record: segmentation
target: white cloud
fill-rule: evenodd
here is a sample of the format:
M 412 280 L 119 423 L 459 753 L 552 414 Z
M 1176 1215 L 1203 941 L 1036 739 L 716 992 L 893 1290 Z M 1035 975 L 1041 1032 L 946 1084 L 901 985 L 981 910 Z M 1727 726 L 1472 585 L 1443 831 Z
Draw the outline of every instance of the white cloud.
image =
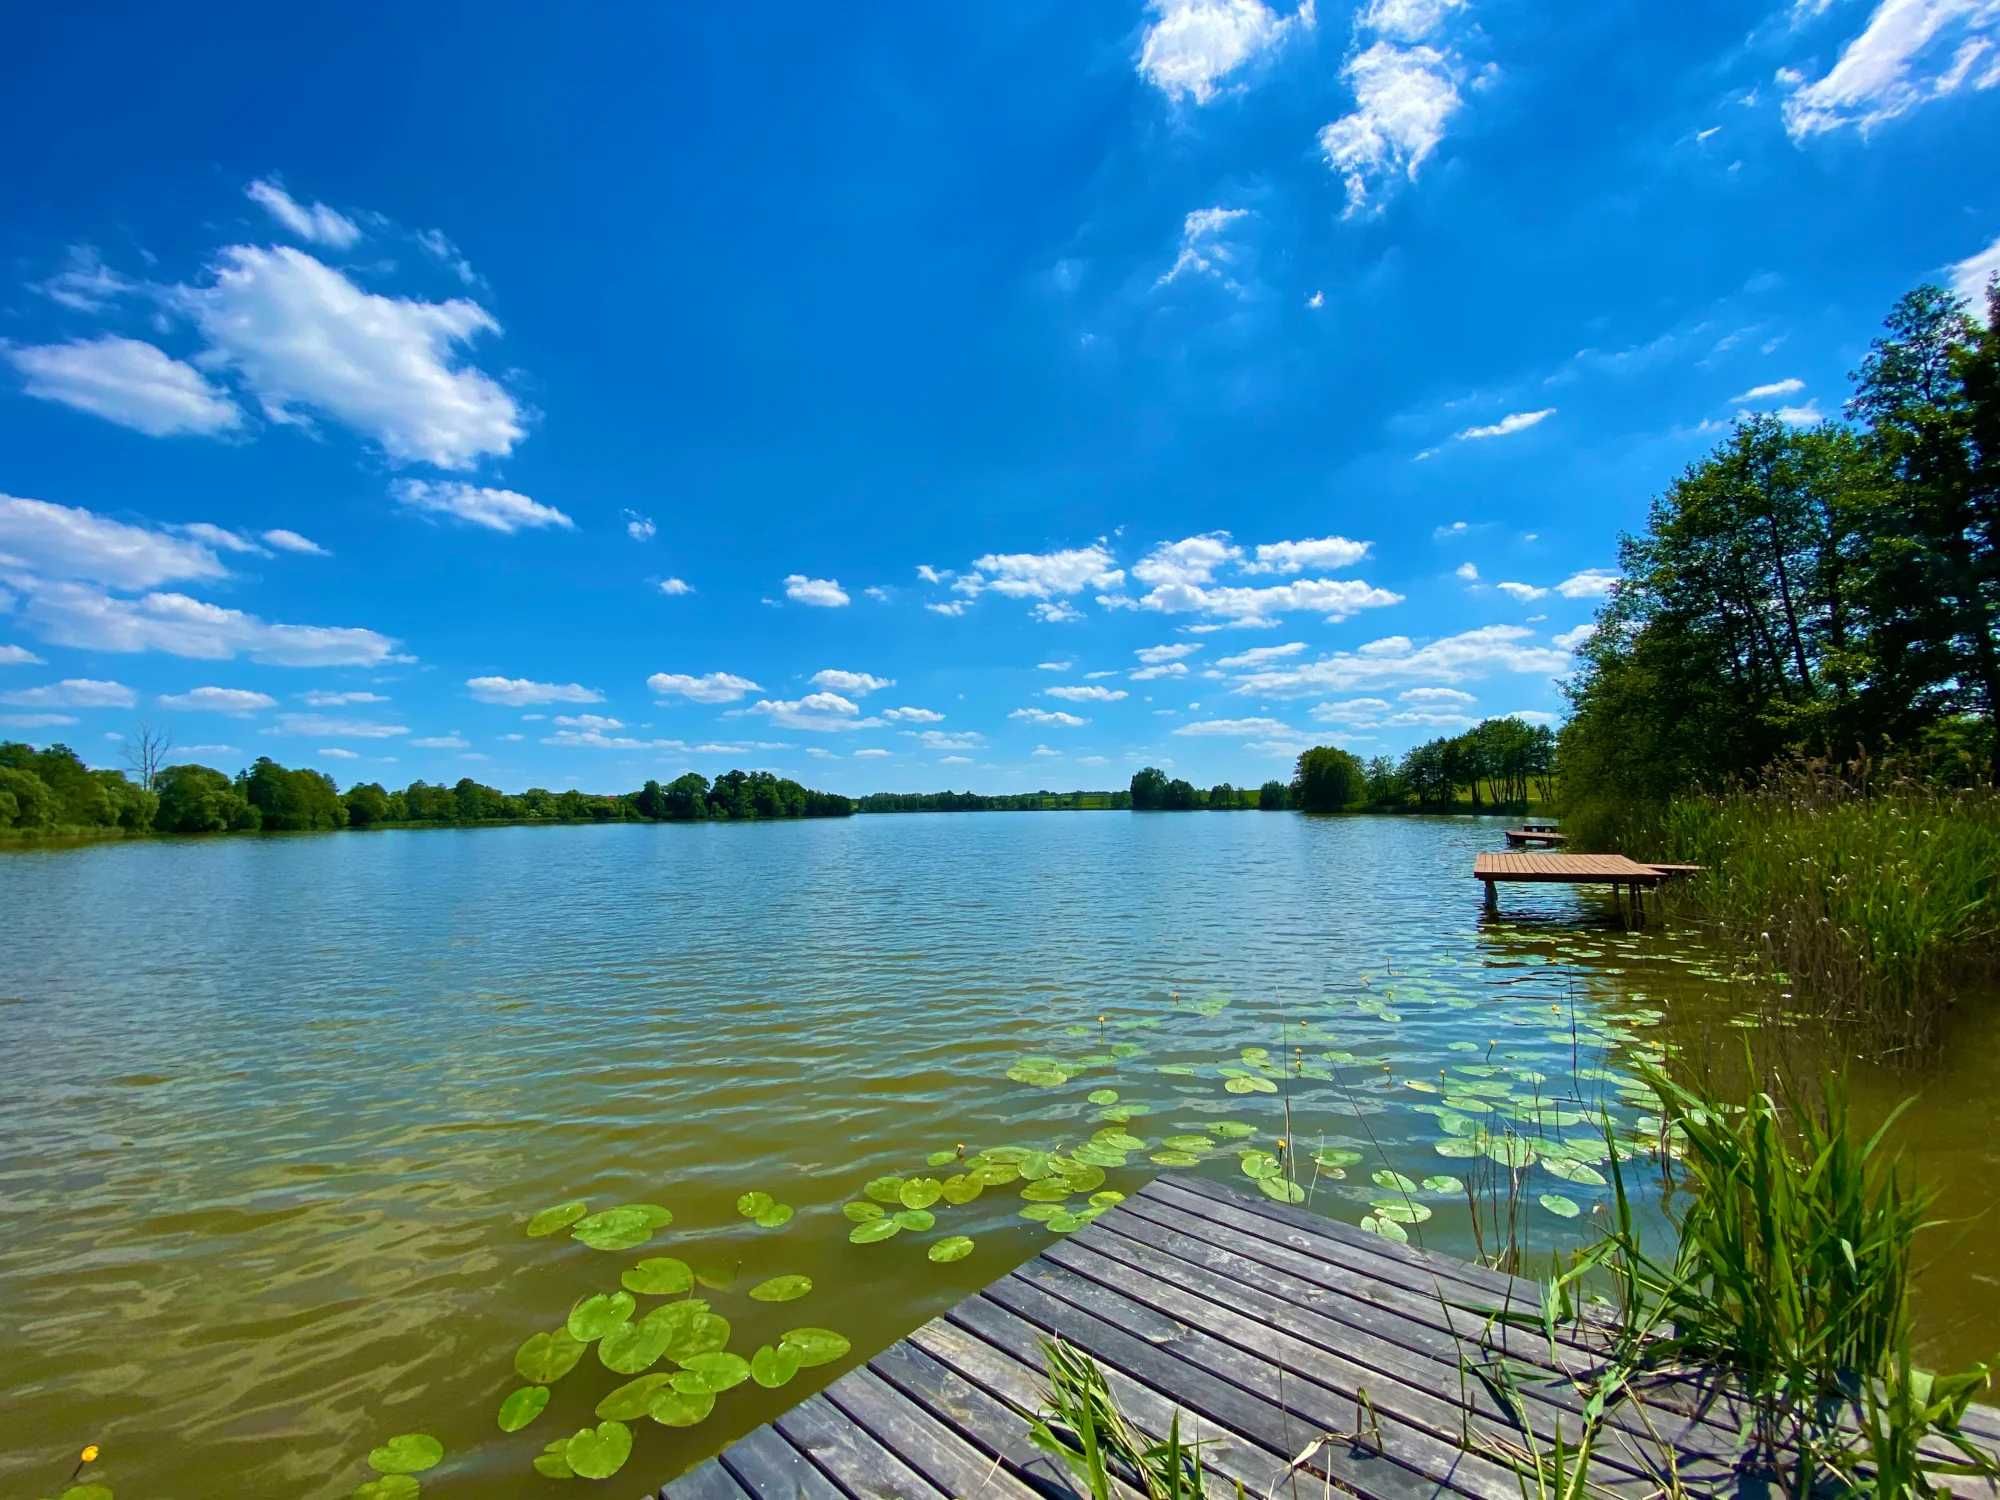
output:
M 1466 0 L 1372 0 L 1356 24 L 1405 42 L 1422 41 L 1437 30 L 1448 13 L 1463 8 Z
M 1169 661 L 1134 670 L 1128 674 L 1132 681 L 1147 681 L 1187 676 L 1190 670 L 1184 662 Z
M 1454 59 L 1433 47 L 1378 40 L 1346 61 L 1341 74 L 1356 96 L 1355 111 L 1324 126 L 1317 139 L 1329 165 L 1343 176 L 1348 216 L 1364 213 L 1385 180 L 1399 174 L 1414 182 L 1421 166 L 1444 138 L 1447 124 L 1463 103 L 1458 88 L 1459 71 Z
M 464 298 L 434 303 L 370 293 L 306 253 L 287 247 L 261 248 L 239 245 L 224 248 L 207 286 L 178 288 L 175 296 L 209 342 L 212 361 L 237 373 L 273 422 L 302 424 L 308 411 L 326 415 L 376 441 L 393 462 L 423 462 L 447 469 L 468 469 L 484 456 L 507 454 L 526 433 L 523 410 L 499 384 L 475 368 L 453 362 L 460 346 L 500 326 L 481 306 Z
M 118 682 L 72 677 L 55 683 L 0 694 L 0 703 L 21 707 L 42 708 L 128 708 L 136 704 L 136 696 L 131 689 Z
M 1229 238 L 1230 226 L 1247 217 L 1250 210 L 1214 206 L 1190 211 L 1184 217 L 1178 253 L 1172 265 L 1159 276 L 1155 286 L 1168 285 L 1189 274 L 1211 276 L 1231 290 L 1241 289 L 1227 268 L 1234 264 L 1241 250 Z
M 239 747 L 225 744 L 198 744 L 176 747 L 177 755 L 233 755 L 242 753 Z
M 599 729 L 558 729 L 540 742 L 551 747 L 630 751 L 637 750 L 668 751 L 682 751 L 688 748 L 685 742 L 677 739 L 645 739 L 607 734 Z
M 1177 736 L 1202 737 L 1296 737 L 1299 732 L 1279 721 L 1264 716 L 1192 722 L 1175 728 L 1172 733 Z
M 0 558 L 49 578 L 80 579 L 128 589 L 146 588 L 170 581 L 222 578 L 228 572 L 210 547 L 160 531 L 108 519 L 89 510 L 0 494 Z
M 1479 573 L 1476 565 L 1468 561 L 1459 565 L 1454 571 L 1456 577 L 1467 582 L 1476 582 L 1479 578 Z
M 116 598 L 79 584 L 59 583 L 37 586 L 28 598 L 23 616 L 41 638 L 57 645 L 120 652 L 159 651 L 190 658 L 225 660 L 241 654 L 263 664 L 309 667 L 378 665 L 397 656 L 395 640 L 365 628 L 273 624 L 245 612 L 213 605 L 179 593 L 149 593 L 137 599 Z
M 188 433 L 215 434 L 240 427 L 243 414 L 228 395 L 192 366 L 174 358 L 150 343 L 112 335 L 60 344 L 5 348 L 5 355 L 22 375 L 27 395 L 54 401 L 155 437 Z
M 512 679 L 501 676 L 479 676 L 467 680 L 465 684 L 471 697 L 481 702 L 518 707 L 558 703 L 587 704 L 603 702 L 603 694 L 576 683 L 563 684 L 540 682 L 528 679 Z
M 1045 601 L 1034 603 L 1030 609 L 1030 617 L 1041 623 L 1070 623 L 1081 621 L 1083 614 L 1067 601 Z
M 1058 661 L 1045 661 L 1037 664 L 1037 670 L 1055 672 L 1066 672 L 1072 669 L 1074 665 L 1073 660 L 1060 660 Z
M 1518 719 L 1531 724 L 1547 724 L 1555 722 L 1559 717 L 1556 713 L 1540 710 L 1518 709 L 1510 711 L 1504 716 Z
M 1163 644 L 1136 649 L 1133 654 L 1142 664 L 1151 665 L 1180 660 L 1197 653 L 1204 648 L 1198 643 L 1182 643 Z
M 0 666 L 15 665 L 44 665 L 44 659 L 24 647 L 11 644 L 0 644 Z
M 1140 608 L 1168 613 L 1199 613 L 1237 625 L 1260 626 L 1273 624 L 1284 614 L 1301 611 L 1322 614 L 1329 623 L 1338 623 L 1362 611 L 1402 603 L 1404 597 L 1357 580 L 1336 580 L 1320 578 L 1254 588 L 1171 584 L 1155 587 L 1137 601 Z
M 625 529 L 633 541 L 644 542 L 652 540 L 657 535 L 657 526 L 653 519 L 626 508 L 622 513 L 627 518 Z
M 878 603 L 886 603 L 891 602 L 893 595 L 891 589 L 878 585 L 870 585 L 863 589 L 864 596 Z
M 1109 758 L 1103 755 L 1086 755 L 1075 757 L 1075 763 L 1080 766 L 1101 767 L 1109 764 Z
M 1325 299 L 1323 291 L 1315 290 L 1306 300 L 1306 306 L 1311 309 L 1317 310 L 1324 307 Z
M 1515 581 L 1501 581 L 1492 585 L 1495 589 L 1508 595 L 1519 602 L 1528 602 L 1545 597 L 1550 591 L 1546 588 Z
M 1044 690 L 1044 695 L 1068 702 L 1117 702 L 1125 699 L 1130 695 L 1124 689 L 1111 689 L 1096 685 L 1082 686 L 1063 686 Z
M 1733 404 L 1746 404 L 1795 394 L 1805 389 L 1804 381 L 1797 378 L 1787 378 L 1753 387 L 1731 398 Z
M 859 716 L 858 705 L 837 693 L 822 691 L 805 695 L 797 700 L 762 700 L 739 712 L 764 717 L 786 728 L 816 732 L 835 732 L 879 726 L 884 722 L 881 718 Z
M 682 674 L 656 673 L 647 678 L 646 687 L 659 699 L 679 697 L 693 702 L 711 704 L 737 701 L 751 692 L 762 691 L 761 687 L 750 679 L 726 672 L 712 672 L 698 676 Z
M 921 582 L 933 584 L 940 584 L 948 582 L 956 576 L 953 570 L 939 570 L 928 564 L 918 564 L 915 571 Z
M 1211 582 L 1217 569 L 1243 559 L 1243 549 L 1231 543 L 1227 532 L 1219 531 L 1158 545 L 1132 568 L 1133 577 L 1148 585 L 1203 584 Z
M 1532 411 L 1508 414 L 1493 424 L 1466 428 L 1455 435 L 1455 441 L 1474 441 L 1509 436 L 1536 426 L 1554 414 L 1556 409 L 1549 408 Z
M 485 279 L 473 268 L 454 243 L 438 229 L 426 229 L 415 232 L 415 239 L 427 253 L 451 270 L 463 284 L 469 287 L 482 287 L 486 285 Z
M 214 547 L 232 552 L 262 556 L 270 556 L 268 550 L 250 537 L 214 524 L 197 522 L 184 524 L 173 529 Z
M 468 749 L 471 743 L 455 733 L 448 735 L 413 738 L 407 742 L 413 747 L 427 749 Z
M 985 744 L 984 736 L 975 731 L 951 732 L 932 730 L 918 731 L 904 731 L 916 740 L 921 747 L 927 750 L 962 750 L 978 748 Z
M 1444 541 L 1462 539 L 1473 529 L 1467 521 L 1457 520 L 1446 524 L 1440 525 L 1433 530 L 1433 541 Z
M 893 686 L 894 680 L 863 672 L 855 672 L 837 669 L 821 669 L 809 679 L 813 685 L 837 693 L 859 697 Z
M 1031 752 L 1031 756 L 1038 758 L 1060 758 L 1064 753 L 1049 746 L 1038 744 Z
M 1809 400 L 1801 405 L 1784 405 L 1777 408 L 1772 414 L 1780 421 L 1792 426 L 1815 426 L 1825 421 L 1824 413 L 1819 409 L 1816 400 Z
M 0 726 L 22 729 L 33 729 L 73 725 L 79 722 L 75 715 L 56 713 L 37 713 L 15 714 L 0 714 Z
M 1101 544 L 1046 553 L 987 554 L 975 560 L 973 575 L 958 578 L 953 587 L 974 595 L 986 588 L 1010 598 L 1046 599 L 1074 595 L 1088 588 L 1117 588 L 1124 582 L 1124 573 L 1114 567 L 1114 558 Z
M 1594 635 L 1596 630 L 1595 623 L 1584 623 L 1551 637 L 1557 647 L 1567 651 L 1573 651 Z
M 1311 717 L 1322 722 L 1335 723 L 1353 727 L 1369 727 L 1379 724 L 1381 717 L 1391 711 L 1392 705 L 1386 700 L 1374 696 L 1317 704 L 1311 711 Z
M 330 551 L 297 532 L 282 528 L 273 528 L 262 533 L 262 538 L 265 543 L 282 551 L 313 556 L 331 556 Z
M 882 748 L 864 748 L 855 750 L 853 754 L 854 758 L 888 758 L 894 755 L 892 751 Z
M 944 616 L 955 618 L 965 615 L 969 606 L 966 600 L 952 600 L 943 602 L 930 602 L 925 604 L 923 608 Z
M 1610 593 L 1619 581 L 1619 575 L 1615 571 L 1603 569 L 1586 569 L 1572 575 L 1556 585 L 1556 591 L 1565 598 L 1577 599 L 1602 597 Z
M 1269 668 L 1243 676 L 1232 689 L 1236 694 L 1260 696 L 1309 696 L 1405 682 L 1453 683 L 1499 673 L 1552 675 L 1569 671 L 1573 665 L 1567 652 L 1529 644 L 1535 633 L 1524 626 L 1492 625 L 1444 637 L 1417 648 L 1407 637 L 1390 637 L 1367 644 L 1351 652 L 1336 652 L 1311 662 Z
M 1153 19 L 1144 32 L 1137 65 L 1140 75 L 1172 99 L 1191 98 L 1198 106 L 1209 103 L 1226 77 L 1278 47 L 1295 31 L 1312 29 L 1315 23 L 1314 0 L 1304 0 L 1293 14 L 1281 18 L 1260 0 L 1148 0 Z
M 597 714 L 586 713 L 575 715 L 556 715 L 550 722 L 561 727 L 598 730 L 603 731 L 624 729 L 624 723 L 616 718 Z
M 1291 642 L 1275 646 L 1253 648 L 1233 655 L 1218 659 L 1215 664 L 1218 668 L 1227 669 L 1253 668 L 1262 666 L 1270 662 L 1295 656 L 1307 650 L 1305 642 Z
M 68 248 L 66 268 L 34 287 L 50 299 L 75 311 L 94 314 L 103 312 L 118 298 L 138 290 L 138 284 L 109 269 L 93 245 L 73 245 Z
M 1268 573 L 1296 574 L 1309 569 L 1335 569 L 1351 566 L 1366 558 L 1373 543 L 1353 541 L 1337 535 L 1322 538 L 1261 544 L 1256 547 L 1254 559 L 1241 563 L 1241 571 L 1256 574 Z
M 447 515 L 476 526 L 505 534 L 551 526 L 573 530 L 574 522 L 561 510 L 541 504 L 518 492 L 455 481 L 404 479 L 391 485 L 391 494 L 401 503 L 419 511 Z
M 885 721 L 903 723 L 935 723 L 943 721 L 945 714 L 922 707 L 904 706 L 881 711 L 881 716 Z
M 1033 707 L 1024 707 L 1011 711 L 1008 718 L 1053 727 L 1080 727 L 1088 723 L 1087 719 L 1066 712 L 1045 710 Z
M 840 586 L 837 580 L 811 578 L 801 574 L 791 574 L 784 579 L 786 597 L 798 603 L 816 607 L 832 608 L 847 606 L 851 598 Z
M 1445 687 L 1419 687 L 1406 690 L 1398 694 L 1399 701 L 1409 703 L 1470 705 L 1476 702 L 1475 696 L 1462 690 Z
M 1949 267 L 1954 293 L 1969 304 L 1974 316 L 1984 323 L 1987 310 L 1987 286 L 1990 279 L 2000 272 L 2000 236 L 1986 248 Z
M 1878 0 L 1864 29 L 1850 40 L 1829 72 L 1808 83 L 1794 70 L 1782 70 L 1779 81 L 1791 90 L 1782 108 L 1786 129 L 1794 141 L 1852 126 L 1865 138 L 1875 127 L 1959 89 L 1993 44 L 2000 25 L 2000 8 L 1990 0 Z M 2000 84 L 2000 69 L 1989 68 L 1973 83 L 1977 90 Z
M 967 765 L 972 764 L 972 760 L 969 756 L 953 754 L 941 757 L 938 764 L 943 765 Z
M 276 706 L 277 699 L 258 691 L 210 686 L 203 686 L 182 693 L 158 696 L 157 702 L 164 707 L 177 710 L 214 712 L 241 715 Z
M 300 695 L 302 701 L 311 707 L 320 708 L 389 702 L 385 696 L 367 691 L 310 690 Z
M 672 576 L 661 581 L 658 586 L 660 592 L 664 595 L 675 597 L 685 596 L 695 592 L 692 586 L 678 576 Z
M 327 245 L 335 249 L 347 249 L 359 240 L 361 231 L 354 221 L 323 203 L 301 204 L 291 197 L 280 184 L 272 180 L 260 179 L 247 184 L 245 195 L 261 206 L 276 220 L 294 235 L 311 243 Z
M 357 752 L 339 747 L 322 747 L 313 752 L 318 756 L 325 758 L 337 760 L 355 760 L 360 758 Z
M 408 727 L 404 725 L 315 714 L 286 713 L 278 717 L 274 732 L 284 735 L 339 739 L 384 739 L 408 734 Z

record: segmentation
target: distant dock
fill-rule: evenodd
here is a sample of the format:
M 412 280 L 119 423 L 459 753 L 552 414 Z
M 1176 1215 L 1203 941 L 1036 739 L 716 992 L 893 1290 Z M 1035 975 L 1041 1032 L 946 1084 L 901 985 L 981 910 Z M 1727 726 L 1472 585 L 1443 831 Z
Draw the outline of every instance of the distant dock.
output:
M 1559 847 L 1566 843 L 1566 835 L 1553 829 L 1529 827 L 1505 830 L 1504 835 L 1510 846 L 1547 847 Z

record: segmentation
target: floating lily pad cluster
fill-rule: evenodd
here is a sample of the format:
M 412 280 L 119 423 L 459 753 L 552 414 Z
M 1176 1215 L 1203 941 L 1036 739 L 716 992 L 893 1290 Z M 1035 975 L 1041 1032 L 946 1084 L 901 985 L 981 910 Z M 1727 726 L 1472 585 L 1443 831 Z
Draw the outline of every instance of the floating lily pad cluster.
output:
M 352 1492 L 354 1500 L 412 1500 L 421 1493 L 421 1484 L 415 1476 L 428 1472 L 444 1460 L 445 1448 L 436 1437 L 423 1433 L 408 1433 L 393 1436 L 371 1450 L 367 1456 L 368 1465 L 376 1477 L 363 1482 Z M 100 1500 L 110 1500 L 110 1490 L 97 1486 L 88 1486 L 64 1492 L 60 1500 Z

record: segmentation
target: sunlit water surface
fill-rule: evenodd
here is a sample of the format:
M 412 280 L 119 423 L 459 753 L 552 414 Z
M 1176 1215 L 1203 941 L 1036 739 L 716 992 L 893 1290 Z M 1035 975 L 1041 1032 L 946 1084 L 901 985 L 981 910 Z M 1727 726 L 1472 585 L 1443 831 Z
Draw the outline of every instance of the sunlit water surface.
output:
M 1491 819 L 1316 819 L 1243 815 L 1015 814 L 872 817 L 766 826 L 561 827 L 144 842 L 0 855 L 7 960 L 0 974 L 0 1312 L 8 1349 L 0 1422 L 0 1493 L 55 1493 L 84 1442 L 103 1445 L 98 1474 L 122 1496 L 345 1496 L 367 1477 L 367 1450 L 396 1432 L 433 1432 L 449 1454 L 423 1481 L 429 1496 L 559 1494 L 529 1464 L 623 1380 L 587 1353 L 534 1424 L 510 1437 L 494 1425 L 519 1345 L 644 1255 L 677 1255 L 726 1285 L 701 1289 L 743 1356 L 801 1324 L 838 1330 L 854 1353 L 775 1392 L 739 1385 L 695 1428 L 639 1422 L 621 1493 L 659 1482 L 1022 1260 L 1050 1238 L 1010 1183 L 937 1213 L 935 1229 L 856 1246 L 841 1208 L 877 1176 L 952 1175 L 930 1152 L 1005 1146 L 1073 1150 L 1106 1130 L 1142 1139 L 1102 1186 L 1130 1192 L 1155 1173 L 1163 1139 L 1235 1121 L 1256 1135 L 1217 1142 L 1192 1170 L 1248 1188 L 1239 1153 L 1275 1148 L 1289 1097 L 1295 1167 L 1314 1210 L 1358 1222 L 1384 1194 L 1370 1173 L 1493 1175 L 1490 1161 L 1438 1154 L 1479 1124 L 1546 1142 L 1587 1140 L 1599 1108 L 1637 1137 L 1655 1108 L 1628 1080 L 1631 1061 L 1667 1045 L 1736 1048 L 1746 996 L 1732 957 L 1683 930 L 1618 931 L 1600 897 L 1512 887 L 1500 922 L 1483 919 L 1471 858 L 1501 841 Z M 1907 1129 L 1916 1163 L 1957 1217 L 1984 1209 L 2000 1150 L 1989 1112 L 2000 1083 L 1996 1028 L 1985 1022 L 1925 1078 L 1863 1078 L 1866 1108 L 1924 1089 Z M 2000 1251 L 1974 1226 L 1935 1235 L 1923 1297 L 1928 1352 L 1940 1362 L 1989 1355 L 2000 1320 Z M 664 1204 L 675 1218 L 643 1247 L 611 1252 L 522 1231 L 535 1210 L 570 1199 Z M 1536 1166 L 1523 1173 L 1524 1239 L 1535 1257 L 1589 1238 L 1608 1190 Z M 1430 1191 L 1411 1237 L 1454 1252 L 1472 1250 L 1464 1198 Z M 1244 1047 L 1267 1048 L 1283 1092 L 1226 1092 Z M 734 1206 L 754 1189 L 796 1208 L 784 1228 L 756 1228 Z M 744 1292 L 780 1272 L 813 1278 L 804 1300 L 767 1306 Z M 1055 1058 L 1074 1074 L 1056 1086 L 1008 1079 L 1023 1056 Z M 1107 1087 L 1147 1113 L 1107 1121 L 1086 1095 Z M 976 1241 L 966 1259 L 935 1265 L 927 1247 L 957 1233 Z M 1312 1166 L 1314 1150 L 1362 1152 L 1341 1181 Z M 1642 1162 L 1630 1175 L 1651 1202 L 1660 1176 Z

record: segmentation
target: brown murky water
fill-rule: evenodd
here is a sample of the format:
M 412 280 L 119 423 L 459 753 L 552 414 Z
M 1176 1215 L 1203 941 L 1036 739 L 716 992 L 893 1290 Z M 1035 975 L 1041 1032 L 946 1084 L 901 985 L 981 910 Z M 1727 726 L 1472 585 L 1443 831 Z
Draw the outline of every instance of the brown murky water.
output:
M 1503 921 L 1483 921 L 1471 854 L 1499 842 L 1492 820 L 1101 814 L 883 816 L 780 826 L 449 830 L 110 845 L 0 856 L 7 961 L 0 971 L 0 1302 L 10 1350 L 0 1421 L 0 1494 L 55 1494 L 84 1442 L 103 1445 L 98 1475 L 123 1497 L 344 1496 L 369 1477 L 368 1449 L 399 1432 L 435 1433 L 447 1455 L 422 1481 L 430 1497 L 551 1493 L 530 1462 L 625 1379 L 588 1350 L 525 1431 L 498 1431 L 519 1345 L 645 1256 L 685 1259 L 743 1357 L 798 1326 L 836 1330 L 854 1351 L 774 1392 L 745 1381 L 691 1428 L 638 1420 L 621 1493 L 663 1480 L 1024 1258 L 1052 1234 L 1011 1181 L 876 1244 L 853 1244 L 844 1210 L 876 1177 L 952 1176 L 931 1153 L 1081 1152 L 1078 1194 L 1041 1212 L 1087 1213 L 1090 1192 L 1128 1191 L 1169 1165 L 1250 1185 L 1243 1153 L 1274 1150 L 1289 1104 L 1295 1163 L 1316 1210 L 1357 1222 L 1400 1200 L 1412 1239 L 1461 1253 L 1472 1248 L 1464 1197 L 1440 1186 L 1385 1194 L 1371 1174 L 1463 1178 L 1482 1166 L 1479 1130 L 1518 1132 L 1539 1158 L 1524 1175 L 1531 1254 L 1585 1241 L 1607 1193 L 1585 1168 L 1600 1108 L 1636 1139 L 1651 1110 L 1629 1064 L 1668 1045 L 1733 1050 L 1748 996 L 1728 956 L 1684 929 L 1621 933 L 1590 896 L 1510 890 Z M 1922 1090 L 1902 1135 L 1945 1215 L 1969 1221 L 1986 1209 L 2000 1156 L 2000 1005 L 1985 997 L 1931 1072 L 1857 1077 L 1865 1110 Z M 1928 1353 L 1942 1364 L 1992 1354 L 2000 1340 L 2000 1249 L 1982 1219 L 1934 1234 L 1922 1294 Z M 658 1203 L 674 1216 L 640 1245 L 610 1250 L 522 1230 L 536 1210 L 569 1200 Z M 758 1227 L 735 1206 L 755 1190 L 795 1209 L 782 1227 Z M 769 1304 L 747 1289 L 780 1273 L 810 1277 L 808 1296 Z M 957 1234 L 974 1241 L 965 1259 L 933 1263 L 928 1248 Z M 1839 1039 L 1790 1036 L 1791 1057 Z

